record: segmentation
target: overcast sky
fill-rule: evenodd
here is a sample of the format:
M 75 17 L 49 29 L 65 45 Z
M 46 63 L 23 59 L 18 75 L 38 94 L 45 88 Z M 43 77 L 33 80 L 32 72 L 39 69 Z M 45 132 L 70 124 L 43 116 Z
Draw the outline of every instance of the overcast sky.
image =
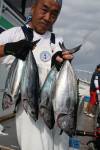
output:
M 100 63 L 100 0 L 63 0 L 63 4 L 61 12 L 58 19 L 56 23 L 55 22 L 54 30 L 56 33 L 63 36 L 66 47 L 71 48 L 76 46 L 81 43 L 83 43 L 83 45 L 79 52 L 76 53 L 74 58 L 73 63 L 77 68 L 84 70 L 94 71 L 96 65 Z

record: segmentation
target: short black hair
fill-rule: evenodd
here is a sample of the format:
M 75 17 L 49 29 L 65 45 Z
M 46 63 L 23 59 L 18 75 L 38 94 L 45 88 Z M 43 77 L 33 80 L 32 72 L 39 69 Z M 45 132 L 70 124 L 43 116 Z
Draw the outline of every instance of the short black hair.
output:
M 97 67 L 97 69 L 100 68 L 100 64 L 98 64 Z

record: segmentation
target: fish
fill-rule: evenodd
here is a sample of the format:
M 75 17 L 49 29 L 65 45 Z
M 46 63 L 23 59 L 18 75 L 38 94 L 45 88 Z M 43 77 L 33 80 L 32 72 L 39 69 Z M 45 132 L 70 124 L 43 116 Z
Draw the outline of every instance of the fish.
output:
M 16 104 L 17 100 L 19 96 L 19 94 L 20 82 L 22 77 L 23 67 L 25 63 L 25 62 L 16 58 L 15 58 L 9 70 L 7 78 L 5 85 L 5 87 L 3 95 L 2 106 L 3 110 L 10 108 L 11 105 Z
M 55 86 L 52 98 L 54 110 L 55 117 L 55 121 L 58 127 L 62 129 L 63 131 L 68 132 L 74 128 L 73 125 L 74 125 L 74 121 L 75 113 L 74 115 L 75 108 L 77 101 L 77 79 L 74 73 L 70 63 L 69 61 L 65 61 L 60 71 L 56 84 L 56 86 Z
M 55 66 L 54 65 L 48 74 L 44 83 L 41 89 L 40 96 L 40 102 L 41 100 L 39 107 L 39 112 L 48 128 L 51 129 L 54 127 L 55 120 L 54 119 L 54 113 L 52 101 L 51 97 L 52 91 L 56 81 L 57 73 L 58 72 Z
M 20 59 L 16 58 L 15 58 L 11 65 L 11 66 L 8 73 L 5 85 L 4 94 L 3 92 L 2 106 L 3 110 L 10 108 L 11 105 L 15 104 L 15 108 L 16 106 L 17 100 L 19 100 L 20 94 L 20 85 L 22 77 L 22 75 L 24 67 L 26 60 L 24 61 Z M 35 48 L 37 44 L 40 40 L 41 39 L 34 41 L 33 42 L 33 49 Z
M 58 74 L 58 69 L 54 66 L 53 66 L 48 74 L 44 83 L 41 89 L 40 96 L 40 102 L 41 100 L 39 107 L 39 112 L 48 128 L 51 129 L 53 128 L 55 123 L 54 112 L 53 104 L 52 100 L 52 96 L 51 96 L 54 91 L 54 88 L 56 83 L 57 77 L 59 73 Z M 79 51 L 77 50 L 82 46 L 80 45 L 70 50 L 71 49 L 66 49 L 64 45 L 64 44 L 59 43 L 60 46 L 63 51 L 67 50 L 68 51 L 72 52 L 73 54 L 75 51 Z
M 29 51 L 28 57 L 26 58 L 25 65 L 23 71 L 21 83 L 21 89 L 20 87 L 21 94 L 21 98 L 23 105 L 24 108 L 27 114 L 29 114 L 34 121 L 36 121 L 38 118 L 38 114 L 39 98 L 40 88 L 39 81 L 39 77 L 38 68 L 33 54 L 32 51 Z
M 75 124 L 76 118 L 76 112 L 77 98 L 78 95 L 77 94 L 77 77 L 73 68 L 71 64 L 68 60 L 65 60 L 62 65 L 61 69 L 60 69 L 58 77 L 51 97 L 53 105 L 54 111 L 55 122 L 56 126 L 57 126 L 63 131 L 69 135 L 71 135 L 75 129 L 76 122 Z M 69 50 L 72 54 L 79 50 L 81 46 L 79 46 L 74 48 L 70 50 Z M 61 47 L 64 51 L 65 49 L 66 48 L 61 46 Z

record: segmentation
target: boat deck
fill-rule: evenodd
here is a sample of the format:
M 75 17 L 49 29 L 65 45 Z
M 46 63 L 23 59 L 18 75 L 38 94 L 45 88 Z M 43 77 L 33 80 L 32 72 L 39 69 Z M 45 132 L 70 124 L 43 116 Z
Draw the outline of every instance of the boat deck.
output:
M 15 125 L 15 118 L 11 119 L 10 119 L 7 121 L 2 122 L 2 126 L 3 125 L 5 129 L 4 133 L 8 133 L 8 135 L 1 135 L 0 133 L 0 145 L 9 147 L 10 149 L 7 150 L 11 150 L 20 150 L 17 142 L 16 132 Z M 77 127 L 79 130 L 92 131 L 93 131 L 94 127 L 94 119 L 87 116 L 83 113 L 83 104 L 81 104 L 78 112 L 78 118 Z M 88 137 L 84 137 L 83 135 L 83 137 L 77 136 L 76 138 L 80 140 L 81 145 L 80 146 L 80 150 L 88 150 L 87 142 L 93 138 Z M 2 150 L 6 150 L 7 149 L 0 149 Z
M 83 104 L 83 102 L 82 102 L 79 109 L 78 114 L 77 129 L 80 130 L 86 131 L 89 132 L 93 132 L 95 128 L 95 118 L 88 117 L 85 113 L 84 115 Z M 80 141 L 80 150 L 89 150 L 89 148 L 87 144 L 89 141 L 93 140 L 93 138 L 92 137 L 84 136 L 77 136 L 77 137 Z M 94 109 L 94 115 L 96 111 L 96 106 Z
M 6 149 L 9 150 L 19 150 L 19 146 L 18 146 L 16 133 L 15 124 L 15 119 L 14 118 L 7 121 L 4 121 L 2 124 L 4 127 L 5 128 L 4 133 L 8 133 L 8 135 L 4 135 L 0 134 L 0 148 L 2 147 L 2 149 L 1 148 L 0 150 L 6 150 Z M 5 148 L 4 147 L 5 145 Z M 7 149 L 8 148 L 10 149 Z

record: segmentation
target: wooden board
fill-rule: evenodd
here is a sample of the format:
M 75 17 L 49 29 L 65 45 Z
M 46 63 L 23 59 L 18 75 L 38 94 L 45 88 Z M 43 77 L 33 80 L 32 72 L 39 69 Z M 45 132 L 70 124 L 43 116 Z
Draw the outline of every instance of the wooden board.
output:
M 15 113 L 11 113 L 13 114 L 10 114 L 0 117 L 0 123 L 1 123 L 10 119 L 14 118 L 15 117 Z
M 0 145 L 0 150 L 16 150 L 2 145 Z

